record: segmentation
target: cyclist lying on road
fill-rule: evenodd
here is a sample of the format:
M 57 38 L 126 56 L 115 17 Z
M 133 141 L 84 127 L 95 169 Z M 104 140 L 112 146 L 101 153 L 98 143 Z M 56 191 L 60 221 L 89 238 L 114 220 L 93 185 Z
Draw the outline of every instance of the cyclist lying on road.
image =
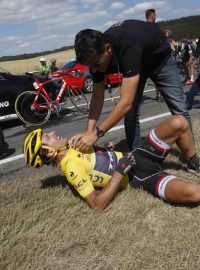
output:
M 200 203 L 200 185 L 186 181 L 173 175 L 163 172 L 161 165 L 170 151 L 170 145 L 176 143 L 186 158 L 188 170 L 194 173 L 199 173 L 199 159 L 196 153 L 192 134 L 187 120 L 183 116 L 177 115 L 168 117 L 157 125 L 149 134 L 140 147 L 123 156 L 122 153 L 104 149 L 100 147 L 95 146 L 86 152 L 81 152 L 71 147 L 70 142 L 65 138 L 59 137 L 54 131 L 46 133 L 41 129 L 36 129 L 26 136 L 24 142 L 24 152 L 26 163 L 37 168 L 44 164 L 49 165 L 60 165 L 62 171 L 66 176 L 68 182 L 72 185 L 91 208 L 101 210 L 107 207 L 120 189 L 126 187 L 129 177 L 129 182 L 132 187 L 141 187 L 154 195 L 159 197 L 167 201 L 177 203 Z M 101 191 L 94 190 L 100 187 Z

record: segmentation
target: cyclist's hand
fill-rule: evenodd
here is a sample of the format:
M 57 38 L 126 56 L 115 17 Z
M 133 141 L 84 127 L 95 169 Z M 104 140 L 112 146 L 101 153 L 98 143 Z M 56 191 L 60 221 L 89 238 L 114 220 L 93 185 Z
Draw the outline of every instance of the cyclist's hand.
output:
M 79 150 L 81 151 L 85 151 L 89 150 L 94 143 L 98 140 L 98 138 L 96 134 L 96 131 L 90 131 L 92 132 L 81 133 L 83 134 L 78 134 L 72 137 L 72 141 L 71 141 L 74 148 Z

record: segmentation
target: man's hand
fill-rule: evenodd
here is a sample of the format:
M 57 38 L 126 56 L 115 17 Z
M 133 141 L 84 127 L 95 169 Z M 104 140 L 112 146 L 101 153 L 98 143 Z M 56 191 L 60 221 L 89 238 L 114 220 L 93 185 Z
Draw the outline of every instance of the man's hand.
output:
M 77 134 L 71 138 L 71 143 L 74 148 L 79 150 L 81 151 L 85 151 L 89 150 L 92 146 L 98 139 L 97 135 L 96 134 L 96 130 L 93 131 L 82 133 Z
M 76 147 L 76 145 L 79 140 L 83 137 L 85 133 L 79 133 L 77 134 L 73 136 L 72 135 L 70 142 L 71 140 L 71 144 L 75 149 Z

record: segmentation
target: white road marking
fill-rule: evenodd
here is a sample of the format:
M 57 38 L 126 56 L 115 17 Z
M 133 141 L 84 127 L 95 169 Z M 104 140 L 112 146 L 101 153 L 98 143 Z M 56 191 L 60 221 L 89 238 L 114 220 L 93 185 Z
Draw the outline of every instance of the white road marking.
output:
M 22 154 L 15 156 L 1 160 L 0 161 L 0 165 L 3 164 L 11 162 L 16 160 L 19 159 L 23 158 L 25 156 Z
M 150 121 L 161 118 L 167 116 L 172 115 L 170 114 L 172 113 L 168 112 L 166 113 L 165 113 L 157 115 L 143 119 L 138 122 L 143 123 L 148 122 Z M 110 132 L 114 131 L 124 128 L 124 125 L 121 125 L 114 127 L 107 132 Z
M 143 119 L 140 120 L 140 123 L 143 123 L 151 121 L 157 119 L 167 116 L 171 114 L 172 113 L 169 112 L 165 113 L 157 115 Z M 15 161 L 16 160 L 23 158 L 25 156 L 22 154 L 15 156 L 1 160 L 0 161 L 0 165 L 3 164 Z M 124 125 L 120 125 L 118 126 L 117 126 L 109 130 L 108 132 L 111 132 L 124 128 Z
M 103 101 L 108 101 L 113 99 L 117 99 L 121 97 L 118 95 L 119 96 L 115 96 L 112 98 L 107 98 Z M 144 93 L 155 91 L 155 88 L 153 88 L 151 89 L 145 90 Z

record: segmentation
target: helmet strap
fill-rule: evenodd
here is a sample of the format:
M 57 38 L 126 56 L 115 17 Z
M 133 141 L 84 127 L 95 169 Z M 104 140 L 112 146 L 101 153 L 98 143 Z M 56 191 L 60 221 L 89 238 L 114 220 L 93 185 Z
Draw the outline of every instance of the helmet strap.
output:
M 54 152 L 53 156 L 49 157 L 48 163 L 50 163 L 60 152 L 70 148 L 70 144 L 71 144 L 70 140 L 68 140 L 67 144 L 59 149 L 56 150 L 55 148 L 50 146 L 44 145 L 42 145 L 42 148 L 45 149 L 49 150 L 53 152 Z
M 71 142 L 72 141 L 68 140 L 66 145 L 57 150 L 59 152 L 61 152 L 62 151 L 70 148 Z

